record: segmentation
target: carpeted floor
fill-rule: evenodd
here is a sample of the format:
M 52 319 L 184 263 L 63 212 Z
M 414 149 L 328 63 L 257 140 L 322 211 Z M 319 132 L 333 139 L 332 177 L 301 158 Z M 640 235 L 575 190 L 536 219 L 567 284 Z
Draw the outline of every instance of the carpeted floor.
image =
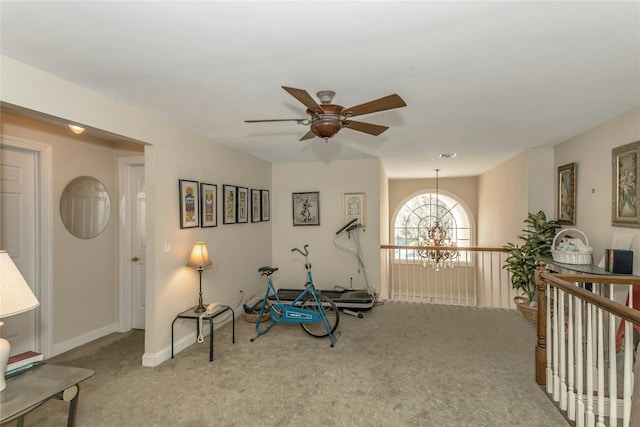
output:
M 514 311 L 401 303 L 387 303 L 367 311 L 362 319 L 342 314 L 340 320 L 341 337 L 333 349 L 328 340 L 309 337 L 299 326 L 278 325 L 252 344 L 255 326 L 239 318 L 236 322 L 236 344 L 231 344 L 231 324 L 222 325 L 215 333 L 215 361 L 208 363 L 208 342 L 191 346 L 156 368 L 145 368 L 140 365 L 144 340 L 142 331 L 111 335 L 49 360 L 53 363 L 90 368 L 96 371 L 96 375 L 82 384 L 77 426 L 419 426 L 564 426 L 569 425 L 534 381 L 535 328 Z M 67 403 L 51 401 L 26 416 L 26 426 L 62 426 L 66 424 Z

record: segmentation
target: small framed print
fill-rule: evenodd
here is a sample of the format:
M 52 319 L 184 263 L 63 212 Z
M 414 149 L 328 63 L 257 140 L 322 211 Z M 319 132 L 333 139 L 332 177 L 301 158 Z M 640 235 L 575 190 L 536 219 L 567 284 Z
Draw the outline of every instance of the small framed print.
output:
M 365 193 L 344 193 L 343 196 L 344 223 L 346 224 L 353 219 L 357 219 L 359 224 L 361 224 L 364 228 L 365 224 Z
M 228 185 L 224 184 L 223 187 L 223 205 L 224 209 L 223 214 L 223 224 L 235 224 L 237 221 L 237 190 L 236 186 Z
M 575 225 L 576 211 L 576 162 L 558 167 L 558 212 L 557 216 L 559 224 L 568 225 Z
M 247 223 L 249 215 L 249 193 L 248 188 L 242 187 L 237 187 L 237 223 Z
M 251 222 L 259 222 L 262 220 L 261 213 L 261 191 L 256 189 L 251 189 Z
M 260 191 L 261 197 L 261 220 L 264 221 L 269 221 L 270 219 L 270 194 L 269 190 L 262 190 Z
M 636 228 L 640 228 L 640 206 L 637 204 L 640 199 L 640 184 L 638 181 L 638 163 L 640 160 L 640 141 L 612 149 L 612 226 Z
M 298 193 L 292 193 L 293 225 L 295 226 L 312 225 L 320 225 L 319 211 L 319 192 L 302 192 Z
M 179 194 L 180 216 L 180 229 L 188 228 L 199 227 L 199 214 L 198 210 L 199 204 L 199 200 L 198 181 L 184 180 L 180 179 L 179 182 Z
M 202 228 L 211 227 L 217 227 L 217 185 L 214 184 L 200 183 L 200 208 L 201 226 Z

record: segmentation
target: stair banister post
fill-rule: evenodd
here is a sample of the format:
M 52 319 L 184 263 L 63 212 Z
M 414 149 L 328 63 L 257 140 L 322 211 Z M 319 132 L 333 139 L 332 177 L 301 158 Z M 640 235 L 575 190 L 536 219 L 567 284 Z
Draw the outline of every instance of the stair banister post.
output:
M 540 277 L 540 273 L 546 270 L 547 262 L 538 259 L 535 274 L 535 282 L 537 289 L 537 337 L 537 341 L 535 353 L 535 375 L 537 384 L 546 386 L 547 349 L 546 323 L 547 321 L 546 313 L 547 311 L 546 284 Z

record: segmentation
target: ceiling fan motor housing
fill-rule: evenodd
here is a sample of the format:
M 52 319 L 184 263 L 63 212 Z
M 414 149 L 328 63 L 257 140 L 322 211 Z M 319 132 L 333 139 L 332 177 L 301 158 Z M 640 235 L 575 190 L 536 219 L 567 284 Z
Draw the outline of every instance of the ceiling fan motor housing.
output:
M 316 136 L 326 139 L 330 138 L 339 132 L 342 127 L 342 122 L 340 119 L 340 112 L 344 109 L 341 105 L 327 104 L 322 104 L 320 105 L 324 112 L 324 113 L 311 112 L 310 110 L 306 110 L 312 117 L 312 121 L 310 129 Z
M 323 138 L 330 138 L 340 131 L 342 124 L 337 115 L 331 114 L 319 114 L 316 119 L 315 116 L 309 129 L 317 136 Z

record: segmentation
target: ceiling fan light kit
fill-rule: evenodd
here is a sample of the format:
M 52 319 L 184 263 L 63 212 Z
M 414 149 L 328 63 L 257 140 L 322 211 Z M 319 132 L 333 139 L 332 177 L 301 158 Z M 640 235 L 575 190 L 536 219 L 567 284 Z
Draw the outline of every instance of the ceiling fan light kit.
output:
M 252 123 L 261 122 L 294 121 L 298 124 L 310 125 L 310 130 L 299 140 L 301 141 L 318 137 L 323 138 L 326 142 L 343 128 L 347 128 L 376 136 L 387 130 L 389 127 L 362 122 L 350 121 L 351 117 L 366 114 L 407 106 L 404 101 L 399 95 L 394 94 L 349 108 L 345 108 L 340 105 L 332 104 L 335 92 L 330 90 L 322 90 L 317 93 L 320 105 L 310 96 L 306 90 L 282 86 L 282 88 L 307 107 L 306 112 L 310 118 L 298 119 L 248 120 L 244 122 Z

